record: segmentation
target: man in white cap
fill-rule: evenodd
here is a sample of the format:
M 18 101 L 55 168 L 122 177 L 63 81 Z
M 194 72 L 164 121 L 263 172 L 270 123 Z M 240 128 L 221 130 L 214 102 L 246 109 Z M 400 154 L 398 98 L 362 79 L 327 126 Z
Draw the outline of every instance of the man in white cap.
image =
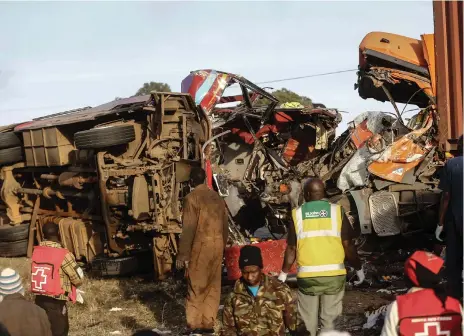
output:
M 24 289 L 20 278 L 17 272 L 10 268 L 5 268 L 0 273 L 0 322 L 8 331 L 11 336 L 27 336 L 33 334 L 37 336 L 52 336 L 51 327 L 46 312 L 41 308 L 29 301 L 24 296 Z

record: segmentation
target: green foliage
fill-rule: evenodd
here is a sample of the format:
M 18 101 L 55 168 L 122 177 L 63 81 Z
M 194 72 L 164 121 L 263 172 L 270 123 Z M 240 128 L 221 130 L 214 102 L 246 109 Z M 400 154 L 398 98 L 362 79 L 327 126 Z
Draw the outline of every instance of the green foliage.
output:
M 150 94 L 152 91 L 165 92 L 171 92 L 171 89 L 169 85 L 165 83 L 155 82 L 151 82 L 147 83 L 144 83 L 142 87 L 136 92 L 135 96 L 138 96 Z
M 288 102 L 297 102 L 301 104 L 306 107 L 308 107 L 312 106 L 312 101 L 309 97 L 303 96 L 301 96 L 296 93 L 285 88 L 272 92 L 272 94 L 278 99 L 281 104 Z
M 293 102 L 297 102 L 301 104 L 306 107 L 312 107 L 312 101 L 309 97 L 303 96 L 301 96 L 296 93 L 285 88 L 281 88 L 283 89 L 276 90 L 272 92 L 272 96 L 273 94 L 279 101 L 279 102 L 278 106 L 282 105 L 281 104 Z M 262 100 L 263 103 L 267 103 L 269 102 L 265 99 L 266 100 Z

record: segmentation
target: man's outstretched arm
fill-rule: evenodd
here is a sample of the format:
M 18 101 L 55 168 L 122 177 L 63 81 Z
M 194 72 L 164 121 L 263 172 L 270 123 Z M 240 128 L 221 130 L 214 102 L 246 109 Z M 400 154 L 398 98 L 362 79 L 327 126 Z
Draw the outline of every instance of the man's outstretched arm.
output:
M 360 260 L 358 255 L 357 250 L 352 240 L 355 238 L 355 232 L 344 211 L 342 211 L 342 220 L 341 237 L 346 259 L 350 264 L 353 267 L 357 270 L 359 270 L 362 268 L 362 264 Z
M 451 193 L 443 191 L 442 194 L 440 206 L 439 219 L 439 224 L 440 226 L 444 226 L 446 215 L 447 212 L 449 207 L 450 198 L 450 194 Z
M 344 211 L 342 211 L 342 217 L 341 238 L 346 260 L 350 263 L 351 266 L 355 268 L 358 280 L 354 282 L 354 285 L 360 285 L 365 279 L 365 275 L 363 267 L 360 259 L 359 258 L 355 244 L 352 242 L 355 237 L 355 232 Z

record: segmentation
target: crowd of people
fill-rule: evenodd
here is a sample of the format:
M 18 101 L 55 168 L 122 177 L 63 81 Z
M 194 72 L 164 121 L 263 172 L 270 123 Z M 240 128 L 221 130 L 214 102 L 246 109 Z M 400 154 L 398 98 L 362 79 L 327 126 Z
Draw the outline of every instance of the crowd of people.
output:
M 293 224 L 288 227 L 287 243 L 282 270 L 277 279 L 263 273 L 263 261 L 259 247 L 248 245 L 241 248 L 239 262 L 242 275 L 225 301 L 223 310 L 221 335 L 226 336 L 316 335 L 320 332 L 333 332 L 342 313 L 346 279 L 345 261 L 355 268 L 357 278 L 354 284 L 359 286 L 365 279 L 365 272 L 353 242 L 355 235 L 352 227 L 341 206 L 329 202 L 325 197 L 324 183 L 316 178 L 308 180 L 303 187 L 304 204 L 292 211 Z M 406 294 L 400 296 L 389 306 L 381 336 L 462 335 L 462 246 L 463 176 L 462 136 L 458 145 L 459 156 L 447 161 L 443 171 L 440 184 L 443 193 L 436 236 L 439 241 L 446 240 L 447 255 L 446 264 L 448 287 L 443 286 L 443 258 L 425 251 L 416 251 L 405 262 L 405 278 L 410 288 Z M 225 206 L 216 193 L 205 185 L 205 172 L 199 168 L 192 170 L 193 196 L 187 197 L 184 227 L 180 246 L 182 259 L 178 266 L 186 269 L 189 286 L 189 294 L 187 298 L 187 335 L 212 335 L 216 311 L 219 307 L 219 292 L 215 289 L 220 283 L 216 282 L 220 275 L 220 268 L 215 266 L 223 259 L 223 248 L 226 241 L 227 219 L 225 215 Z M 297 299 L 285 283 L 290 269 L 295 262 L 297 266 Z M 224 238 L 215 245 L 209 241 L 213 236 Z M 196 277 L 190 271 L 190 263 L 194 263 Z M 208 262 L 198 262 L 199 258 L 207 258 L 213 267 Z M 199 255 L 207 249 L 208 256 Z
M 304 203 L 292 211 L 293 225 L 289 226 L 286 249 L 282 269 L 277 278 L 263 272 L 263 260 L 260 247 L 248 244 L 240 249 L 239 264 L 242 275 L 225 301 L 222 316 L 222 327 L 219 333 L 223 336 L 247 336 L 318 335 L 349 335 L 343 332 L 337 333 L 337 322 L 342 313 L 346 279 L 345 260 L 356 270 L 356 286 L 365 280 L 364 269 L 353 243 L 355 236 L 353 229 L 340 205 L 330 203 L 325 197 L 324 183 L 315 177 L 307 181 L 303 188 Z M 447 245 L 446 264 L 448 287 L 443 286 L 443 268 L 445 261 L 440 257 L 427 251 L 416 251 L 405 262 L 404 273 L 410 289 L 406 294 L 398 296 L 388 309 L 381 336 L 462 335 L 462 281 L 463 259 L 462 241 L 463 211 L 463 162 L 461 137 L 459 143 L 460 155 L 448 161 L 443 170 L 439 187 L 443 192 L 436 238 Z M 19 274 L 9 267 L 0 271 L 0 335 L 21 336 L 68 336 L 69 326 L 67 302 L 82 301 L 78 287 L 83 283 L 84 273 L 70 252 L 61 246 L 58 226 L 53 221 L 42 226 L 44 240 L 34 249 L 31 262 L 31 290 L 35 295 L 35 303 L 24 298 L 25 290 Z M 220 302 L 223 253 L 228 238 L 228 215 L 223 199 L 205 184 L 206 174 L 202 168 L 192 168 L 190 180 L 193 190 L 186 198 L 184 204 L 183 227 L 176 264 L 177 269 L 184 270 L 188 288 L 186 308 L 187 335 L 213 335 Z M 293 295 L 286 282 L 290 268 L 295 262 L 297 266 L 297 297 Z

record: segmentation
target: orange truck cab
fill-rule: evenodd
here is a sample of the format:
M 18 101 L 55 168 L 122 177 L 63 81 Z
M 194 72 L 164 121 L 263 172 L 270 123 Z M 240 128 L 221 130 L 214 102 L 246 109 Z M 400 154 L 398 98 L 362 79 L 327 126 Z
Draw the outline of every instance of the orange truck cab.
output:
M 359 46 L 359 76 L 357 86 L 359 94 L 364 99 L 371 98 L 381 101 L 393 101 L 397 103 L 413 104 L 424 108 L 435 102 L 434 57 L 433 35 L 422 35 L 421 40 L 384 32 L 371 32 L 364 37 Z
M 463 55 L 463 1 L 433 1 L 434 21 L 434 34 L 423 34 L 419 39 L 383 32 L 371 32 L 364 37 L 359 46 L 359 64 L 358 81 L 355 87 L 361 97 L 365 99 L 372 98 L 377 100 L 416 105 L 421 108 L 433 107 L 437 113 L 437 138 L 441 150 L 452 151 L 456 149 L 458 138 L 463 134 L 463 67 L 462 63 Z

